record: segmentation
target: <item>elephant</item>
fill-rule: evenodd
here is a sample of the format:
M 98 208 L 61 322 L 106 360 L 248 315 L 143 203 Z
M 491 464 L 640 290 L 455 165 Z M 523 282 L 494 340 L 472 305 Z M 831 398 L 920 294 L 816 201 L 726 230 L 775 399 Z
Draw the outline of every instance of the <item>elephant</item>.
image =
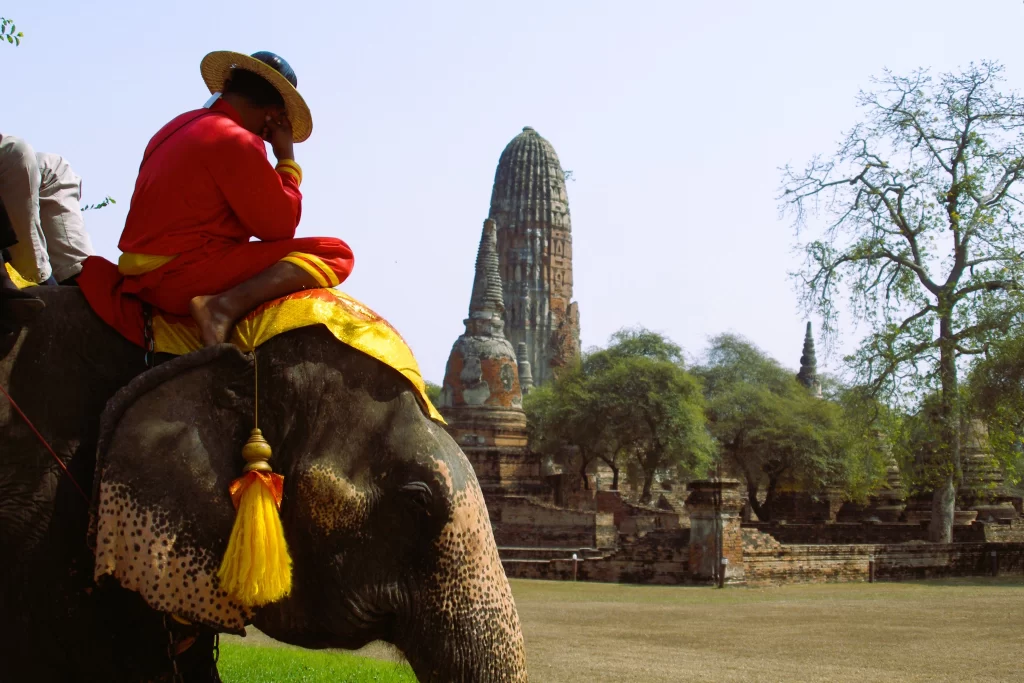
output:
M 277 640 L 303 647 L 354 649 L 377 639 L 395 644 L 421 681 L 527 681 L 523 638 L 510 587 L 499 559 L 479 484 L 468 460 L 444 428 L 426 417 L 409 382 L 393 369 L 339 342 L 322 326 L 303 327 L 272 338 L 250 355 L 227 343 L 168 360 L 147 370 L 143 352 L 98 320 L 76 288 L 39 288 L 47 309 L 17 336 L 0 337 L 0 383 L 68 468 L 67 477 L 20 414 L 0 395 L 0 624 L 0 662 L 5 680 L 216 681 L 216 634 L 242 632 L 249 623 Z M 223 596 L 212 577 L 226 545 L 235 512 L 226 488 L 241 471 L 240 449 L 252 427 L 257 375 L 259 426 L 275 450 L 271 465 L 286 478 L 280 516 L 293 562 L 293 588 L 288 598 L 248 611 Z

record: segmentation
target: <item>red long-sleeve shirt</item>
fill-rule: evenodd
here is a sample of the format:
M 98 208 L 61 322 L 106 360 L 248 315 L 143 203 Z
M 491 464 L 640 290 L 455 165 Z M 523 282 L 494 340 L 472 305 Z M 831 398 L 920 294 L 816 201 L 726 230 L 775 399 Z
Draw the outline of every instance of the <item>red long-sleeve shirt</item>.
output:
M 289 173 L 277 171 L 270 165 L 263 140 L 242 127 L 240 115 L 231 105 L 219 98 L 209 110 L 196 110 L 179 116 L 162 128 L 147 146 L 119 247 L 124 252 L 164 256 L 176 255 L 228 243 L 244 243 L 255 237 L 265 242 L 293 238 L 300 220 L 302 196 L 296 178 Z

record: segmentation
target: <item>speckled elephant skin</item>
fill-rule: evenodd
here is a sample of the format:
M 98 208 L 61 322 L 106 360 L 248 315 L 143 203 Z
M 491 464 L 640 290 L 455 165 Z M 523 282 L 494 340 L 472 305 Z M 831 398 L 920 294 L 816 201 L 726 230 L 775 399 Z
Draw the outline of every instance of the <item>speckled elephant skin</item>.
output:
M 258 350 L 260 427 L 274 448 L 273 467 L 286 477 L 281 515 L 294 564 L 293 591 L 288 598 L 250 614 L 220 593 L 214 577 L 235 515 L 226 488 L 241 469 L 240 449 L 252 427 L 254 388 L 253 358 L 225 345 L 175 359 L 143 373 L 142 353 L 95 319 L 76 290 L 47 287 L 45 315 L 17 339 L 0 338 L 0 378 L 92 498 L 92 513 L 23 421 L 0 399 L 0 622 L 0 680 L 93 681 L 171 680 L 164 610 L 186 618 L 203 628 L 199 641 L 178 659 L 186 681 L 218 680 L 210 664 L 213 632 L 238 632 L 249 622 L 278 640 L 309 648 L 356 648 L 380 638 L 401 648 L 421 681 L 526 681 L 525 657 L 517 613 L 496 549 L 478 483 L 466 458 L 445 431 L 424 416 L 404 379 L 397 372 L 337 342 L 323 328 L 303 328 L 275 338 Z

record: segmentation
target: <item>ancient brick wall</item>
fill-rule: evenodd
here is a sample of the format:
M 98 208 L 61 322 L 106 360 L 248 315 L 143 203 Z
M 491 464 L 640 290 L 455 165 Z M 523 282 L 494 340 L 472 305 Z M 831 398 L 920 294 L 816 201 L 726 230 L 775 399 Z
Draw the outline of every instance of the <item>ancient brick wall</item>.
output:
M 593 581 L 619 583 L 634 583 L 654 585 L 673 585 L 687 583 L 689 579 L 688 563 L 689 533 L 687 529 L 653 531 L 628 546 L 601 557 L 588 557 L 580 553 L 581 558 L 576 564 L 576 579 L 582 581 Z M 525 560 L 503 557 L 503 564 L 507 576 L 511 578 L 526 578 L 556 580 L 572 580 L 574 562 L 570 559 L 536 560 Z
M 542 504 L 530 500 L 510 497 L 495 503 L 487 503 L 497 546 L 530 547 L 588 548 L 614 548 L 616 544 L 616 533 L 612 514 L 570 510 Z
M 748 584 L 757 585 L 793 583 L 852 581 L 867 581 L 869 577 L 869 562 L 874 559 L 876 580 L 902 580 L 959 576 L 980 576 L 992 574 L 995 566 L 1000 574 L 1024 574 L 1024 543 L 970 543 L 932 544 L 919 541 L 895 544 L 823 544 L 815 545 L 783 544 L 771 536 L 755 529 L 743 529 L 745 576 Z
M 835 523 L 801 524 L 769 522 L 743 524 L 745 529 L 754 529 L 769 534 L 782 543 L 789 544 L 889 544 L 928 540 L 928 523 L 913 524 L 903 523 L 888 524 L 878 523 Z M 978 522 L 953 528 L 953 539 L 955 543 L 988 542 L 1024 542 L 1024 519 L 989 522 Z
M 850 581 L 867 580 L 869 559 L 875 547 L 867 545 L 784 545 L 772 536 L 751 528 L 743 528 L 745 577 L 748 585 L 758 585 L 809 582 Z
M 744 582 L 743 539 L 740 514 L 743 506 L 743 499 L 739 491 L 739 480 L 701 480 L 688 483 L 689 496 L 686 503 L 690 519 L 689 571 L 695 581 L 723 581 L 727 583 L 740 583 Z
M 667 529 L 680 529 L 680 521 L 679 516 L 676 512 L 637 505 L 623 499 L 618 491 L 596 491 L 596 505 L 599 512 L 611 513 L 620 535 L 632 538 L 639 537 L 651 531 Z
M 1017 519 L 1010 521 L 999 521 L 991 523 L 976 523 L 971 526 L 984 526 L 984 532 L 985 540 L 993 542 L 1009 542 L 1024 543 L 1024 519 Z
M 819 545 L 783 544 L 770 535 L 751 528 L 742 529 L 742 574 L 747 585 L 868 581 L 870 564 L 873 558 L 876 580 L 908 580 L 957 576 L 1024 575 L 1024 543 L 996 543 L 990 542 L 933 544 L 917 541 L 894 544 L 823 544 Z M 689 569 L 690 533 L 688 529 L 655 531 L 616 551 L 602 555 L 577 551 L 576 580 L 671 585 L 706 582 L 704 578 L 692 576 Z M 551 553 L 548 560 L 526 557 L 537 553 L 513 552 L 503 549 L 503 564 L 508 577 L 556 580 L 573 580 L 573 560 Z
M 771 535 L 783 544 L 876 544 L 901 543 L 917 540 L 928 540 L 927 524 L 835 523 L 801 524 L 771 522 L 744 524 L 744 528 L 755 529 Z M 954 526 L 954 542 L 977 542 L 996 539 L 987 538 L 983 525 Z
M 943 544 L 909 543 L 881 547 L 876 554 L 876 577 L 881 580 L 903 580 L 960 576 L 982 576 L 993 574 L 993 558 L 992 553 L 996 553 L 995 560 L 1000 575 L 1024 575 L 1024 543 L 965 543 Z

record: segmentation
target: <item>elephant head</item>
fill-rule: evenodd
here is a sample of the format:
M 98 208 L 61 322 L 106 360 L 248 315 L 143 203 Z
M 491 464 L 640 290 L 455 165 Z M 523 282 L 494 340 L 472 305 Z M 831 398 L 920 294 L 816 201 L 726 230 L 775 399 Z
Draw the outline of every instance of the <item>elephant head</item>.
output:
M 124 586 L 141 594 L 150 606 L 225 631 L 239 632 L 250 622 L 274 638 L 303 647 L 352 649 L 377 639 L 394 643 L 423 681 L 526 681 L 523 639 L 510 588 L 499 559 L 478 482 L 466 457 L 442 428 L 425 417 L 407 381 L 396 371 L 339 343 L 323 329 L 312 326 L 278 336 L 257 350 L 259 426 L 274 449 L 271 465 L 286 478 L 281 516 L 293 561 L 293 591 L 286 599 L 252 611 L 237 605 L 219 589 L 215 577 L 233 523 L 234 511 L 227 490 L 243 464 L 239 451 L 253 425 L 255 376 L 252 358 L 226 345 L 173 360 L 136 379 L 112 400 L 104 416 L 99 448 L 92 528 L 97 576 L 112 575 Z

